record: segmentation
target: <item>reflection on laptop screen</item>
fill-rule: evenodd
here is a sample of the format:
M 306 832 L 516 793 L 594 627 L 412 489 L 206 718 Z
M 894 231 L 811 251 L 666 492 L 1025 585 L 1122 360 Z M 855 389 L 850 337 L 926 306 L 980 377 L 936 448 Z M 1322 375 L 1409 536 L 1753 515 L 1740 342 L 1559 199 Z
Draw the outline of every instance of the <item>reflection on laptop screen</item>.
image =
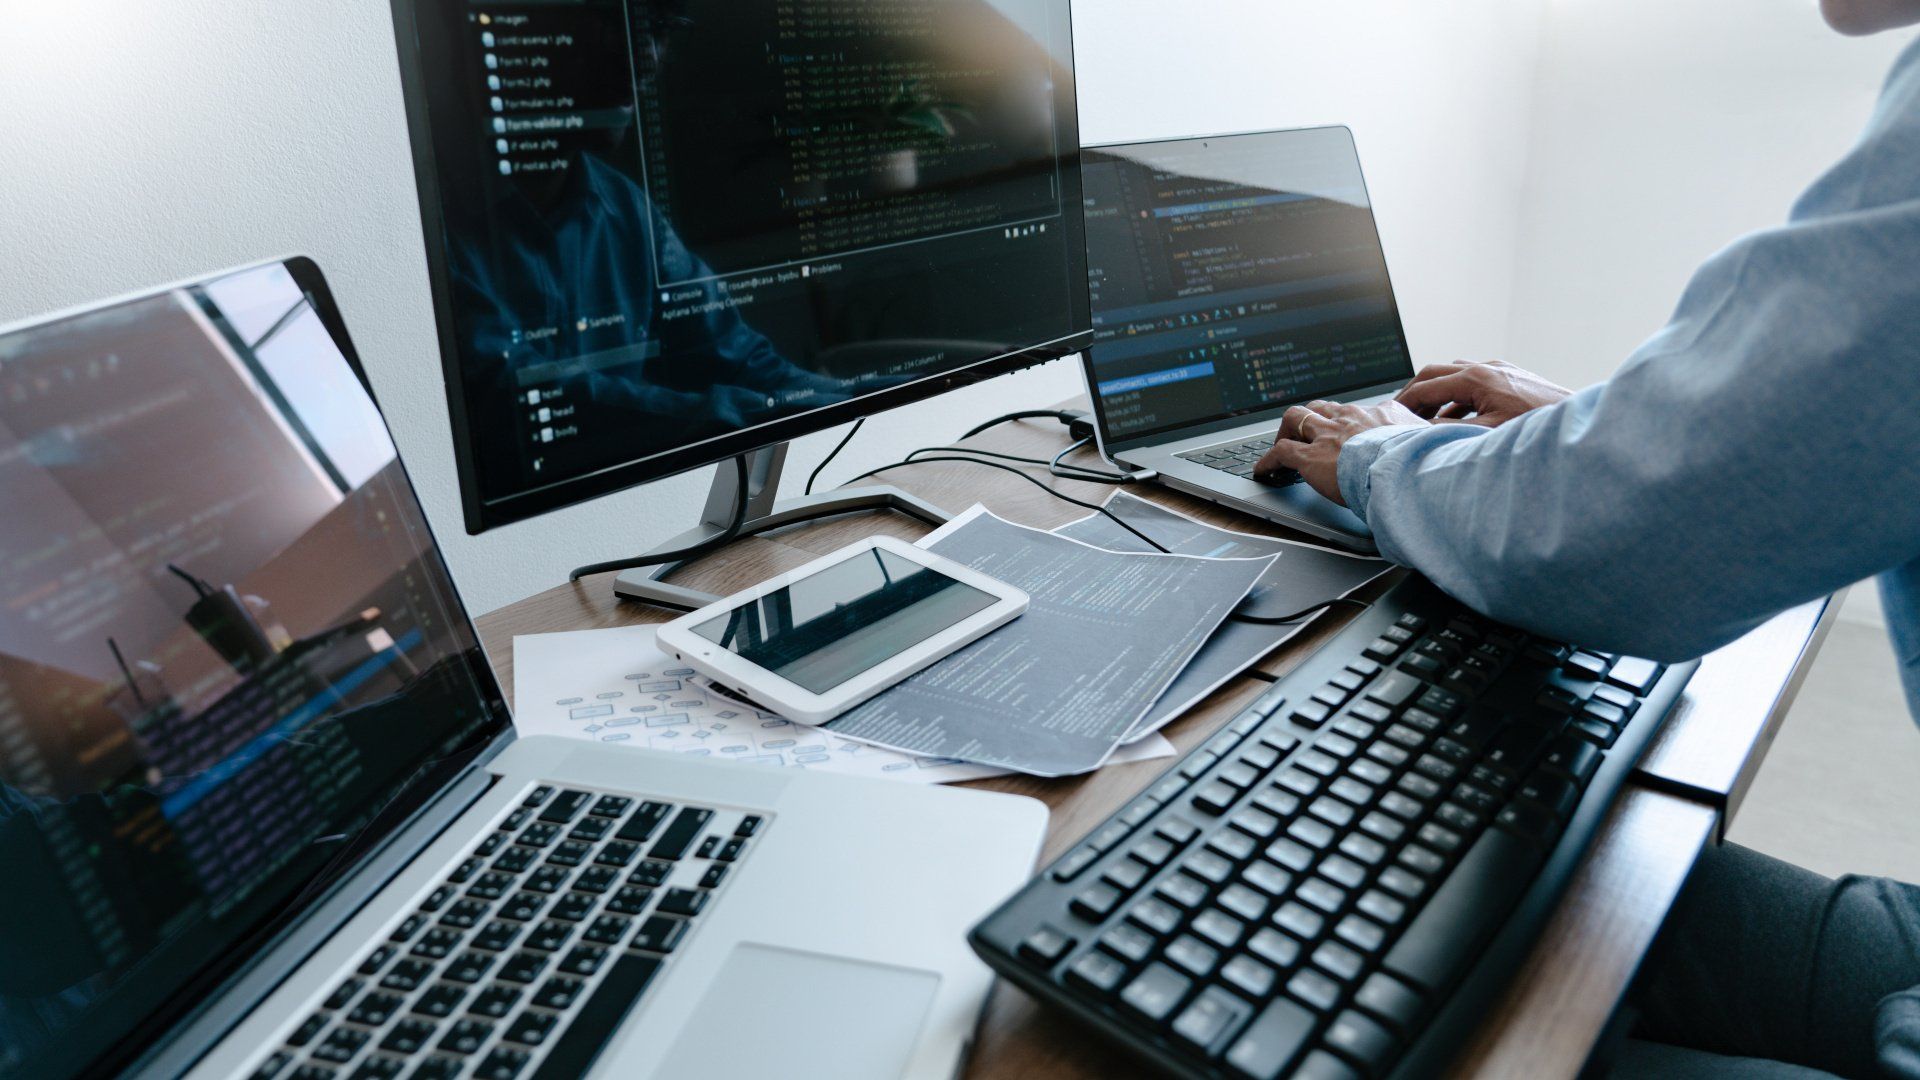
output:
M 284 265 L 273 265 L 0 335 L 0 652 L 0 1038 L 0 1075 L 72 1073 L 172 1000 L 188 1004 L 207 965 L 279 914 L 421 766 L 467 743 L 496 720 L 474 674 L 478 652 L 382 420 L 313 303 Z
M 1093 385 L 1111 442 L 1136 438 L 1410 377 L 1410 360 L 1353 142 L 1346 129 L 1328 128 L 1101 148 L 1087 152 L 1084 169 L 1089 254 L 1094 306 Z

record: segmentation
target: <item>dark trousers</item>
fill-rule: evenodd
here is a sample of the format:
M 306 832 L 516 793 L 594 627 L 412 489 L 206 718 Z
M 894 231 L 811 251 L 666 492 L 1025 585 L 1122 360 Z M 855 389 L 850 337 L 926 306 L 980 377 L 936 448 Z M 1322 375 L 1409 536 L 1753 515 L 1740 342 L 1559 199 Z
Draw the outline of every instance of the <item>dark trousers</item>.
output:
M 1886 879 L 1855 876 L 1832 879 L 1729 843 L 1708 849 L 1684 888 L 1651 954 L 1636 995 L 1640 1022 L 1614 1065 L 1615 1077 L 1811 1078 L 1820 1076 L 1920 1078 L 1920 942 L 1920 888 Z

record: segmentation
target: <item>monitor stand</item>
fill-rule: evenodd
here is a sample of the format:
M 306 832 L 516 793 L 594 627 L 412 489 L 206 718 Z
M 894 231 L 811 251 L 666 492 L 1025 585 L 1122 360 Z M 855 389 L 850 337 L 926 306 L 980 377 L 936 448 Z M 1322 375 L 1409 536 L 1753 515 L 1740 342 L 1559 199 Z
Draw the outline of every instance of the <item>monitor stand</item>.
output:
M 949 523 L 951 517 L 936 506 L 895 487 L 885 485 L 846 489 L 779 501 L 775 500 L 789 445 L 782 443 L 749 453 L 747 462 L 748 492 L 745 518 L 737 537 L 753 536 L 792 525 L 863 511 L 895 510 L 935 527 Z M 686 611 L 696 609 L 720 599 L 716 596 L 661 580 L 685 563 L 671 562 L 622 572 L 613 586 L 618 597 Z M 652 551 L 674 551 L 694 546 L 725 532 L 737 500 L 737 470 L 723 462 L 715 474 L 700 525 L 655 547 Z

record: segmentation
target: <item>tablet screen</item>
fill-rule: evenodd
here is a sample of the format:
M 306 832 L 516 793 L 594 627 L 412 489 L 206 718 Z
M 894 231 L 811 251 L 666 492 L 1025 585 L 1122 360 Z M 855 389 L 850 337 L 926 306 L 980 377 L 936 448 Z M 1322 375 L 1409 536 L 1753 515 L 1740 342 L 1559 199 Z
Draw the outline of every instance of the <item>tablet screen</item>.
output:
M 874 547 L 692 627 L 694 633 L 811 692 L 821 695 L 997 603 L 995 596 L 893 552 Z

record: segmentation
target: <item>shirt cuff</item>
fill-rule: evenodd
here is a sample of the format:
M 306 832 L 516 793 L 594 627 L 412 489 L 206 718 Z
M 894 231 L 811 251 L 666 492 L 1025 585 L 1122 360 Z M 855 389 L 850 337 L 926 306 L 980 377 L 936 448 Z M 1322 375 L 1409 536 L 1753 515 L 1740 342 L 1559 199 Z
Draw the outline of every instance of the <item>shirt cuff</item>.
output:
M 1351 438 L 1344 444 L 1337 466 L 1337 482 L 1343 498 L 1350 510 L 1364 520 L 1368 519 L 1368 508 L 1372 492 L 1372 472 L 1375 462 L 1391 447 L 1407 440 L 1425 435 L 1447 442 L 1462 436 L 1484 434 L 1491 429 L 1471 424 L 1423 424 L 1391 425 L 1369 429 Z

